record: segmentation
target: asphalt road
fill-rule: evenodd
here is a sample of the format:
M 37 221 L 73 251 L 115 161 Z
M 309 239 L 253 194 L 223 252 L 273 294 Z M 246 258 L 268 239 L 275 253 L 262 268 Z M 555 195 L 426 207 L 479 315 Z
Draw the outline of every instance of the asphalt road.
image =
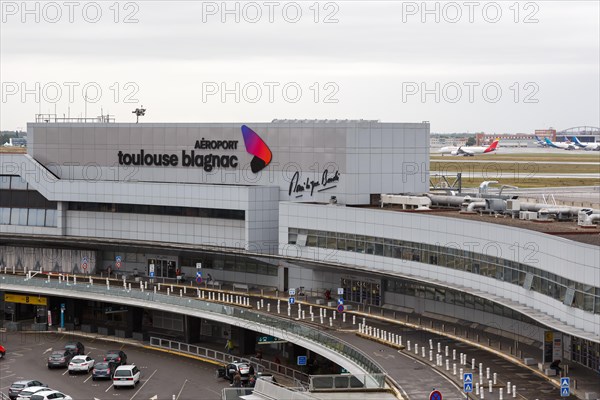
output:
M 47 357 L 53 349 L 61 349 L 71 338 L 62 334 L 44 333 L 1 333 L 0 343 L 7 348 L 6 358 L 0 360 L 0 392 L 7 394 L 9 386 L 15 381 L 25 379 L 34 379 L 44 382 L 52 388 L 72 396 L 74 400 L 114 399 L 119 400 L 171 400 L 175 394 L 177 400 L 221 400 L 221 389 L 229 386 L 229 382 L 215 377 L 216 366 L 196 360 L 138 347 L 124 346 L 118 343 L 96 340 L 82 340 L 76 337 L 71 339 L 81 341 L 85 347 L 85 352 L 99 362 L 107 350 L 121 349 L 128 355 L 128 364 L 136 364 L 142 371 L 141 381 L 136 388 L 114 389 L 110 380 L 102 381 L 93 381 L 90 374 L 69 375 L 66 369 L 48 369 L 46 363 Z

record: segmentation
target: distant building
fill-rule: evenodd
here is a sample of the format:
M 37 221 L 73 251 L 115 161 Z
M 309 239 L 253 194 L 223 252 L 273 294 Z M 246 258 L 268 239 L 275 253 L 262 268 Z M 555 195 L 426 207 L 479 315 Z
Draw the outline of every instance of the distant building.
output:
M 27 138 L 25 137 L 20 137 L 16 138 L 9 138 L 9 142 L 5 143 L 4 146 L 11 147 L 26 147 L 27 145 Z

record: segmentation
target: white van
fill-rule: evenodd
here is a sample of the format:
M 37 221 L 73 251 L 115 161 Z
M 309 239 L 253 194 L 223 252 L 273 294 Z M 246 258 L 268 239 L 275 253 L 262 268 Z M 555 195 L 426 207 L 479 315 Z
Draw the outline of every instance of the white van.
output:
M 129 386 L 134 387 L 139 383 L 140 379 L 140 371 L 137 366 L 133 365 L 124 365 L 117 367 L 114 373 L 113 378 L 113 385 L 116 389 L 123 386 Z

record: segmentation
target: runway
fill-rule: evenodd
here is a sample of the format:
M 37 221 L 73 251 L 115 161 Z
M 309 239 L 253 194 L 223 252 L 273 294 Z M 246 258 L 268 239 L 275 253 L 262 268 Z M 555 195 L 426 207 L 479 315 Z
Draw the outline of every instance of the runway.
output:
M 576 173 L 572 174 L 566 173 L 545 173 L 541 174 L 529 172 L 530 173 L 519 173 L 507 171 L 497 171 L 491 170 L 487 172 L 466 171 L 461 173 L 463 178 L 474 178 L 495 179 L 499 179 L 503 178 L 508 179 L 542 179 L 565 178 L 590 179 L 600 179 L 600 173 Z M 430 176 L 437 175 L 448 175 L 448 171 L 430 171 Z

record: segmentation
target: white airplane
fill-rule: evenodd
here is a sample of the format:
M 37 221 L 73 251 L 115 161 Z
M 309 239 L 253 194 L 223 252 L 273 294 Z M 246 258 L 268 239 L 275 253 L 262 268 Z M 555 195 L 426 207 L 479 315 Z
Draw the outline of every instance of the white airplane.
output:
M 587 143 L 585 144 L 580 142 L 576 136 L 573 136 L 573 141 L 576 146 L 581 148 L 584 150 L 589 150 L 600 151 L 600 143 Z
M 458 147 L 454 146 L 449 146 L 441 148 L 437 153 L 445 154 L 465 156 L 473 156 L 479 154 L 485 154 L 494 152 L 498 148 L 499 142 L 499 138 L 496 138 L 490 146 L 462 146 Z
M 538 137 L 536 136 L 538 135 L 534 135 L 535 140 L 535 144 L 541 147 L 547 147 L 548 145 Z
M 577 148 L 573 143 L 559 142 L 554 142 L 550 141 L 547 137 L 545 140 L 546 144 L 550 147 L 566 150 L 576 150 Z

